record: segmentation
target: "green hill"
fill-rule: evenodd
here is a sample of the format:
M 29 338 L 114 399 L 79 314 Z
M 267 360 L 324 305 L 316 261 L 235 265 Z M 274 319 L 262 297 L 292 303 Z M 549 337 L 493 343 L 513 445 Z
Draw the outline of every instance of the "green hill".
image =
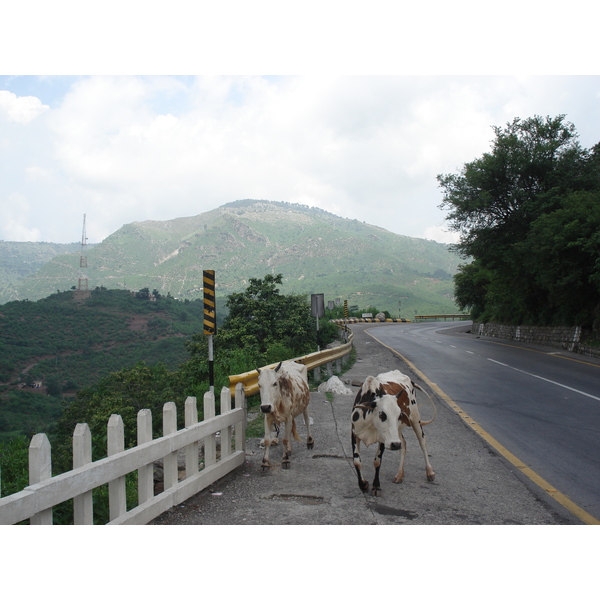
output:
M 167 368 L 175 369 L 190 356 L 183 343 L 192 335 L 202 331 L 203 311 L 202 301 L 178 301 L 169 297 L 150 298 L 147 294 L 133 294 L 123 290 L 93 290 L 87 299 L 77 299 L 73 292 L 58 293 L 37 301 L 16 301 L 0 306 L 0 438 L 20 433 L 29 434 L 45 424 L 54 421 L 60 413 L 62 396 L 72 394 L 79 388 L 90 386 L 109 374 L 143 361 L 148 365 L 164 364 Z
M 0 303 L 19 299 L 19 293 L 15 288 L 21 280 L 34 274 L 55 257 L 80 251 L 81 243 L 61 244 L 41 242 L 8 242 L 0 240 Z
M 459 263 L 458 257 L 450 253 L 447 245 L 422 239 L 401 236 L 363 222 L 342 218 L 322 210 L 294 204 L 253 200 L 240 200 L 196 216 L 165 221 L 136 222 L 126 225 L 87 251 L 87 274 L 90 290 L 100 285 L 110 289 L 136 290 L 146 287 L 183 299 L 202 298 L 202 270 L 216 270 L 217 298 L 244 289 L 249 279 L 263 277 L 268 273 L 285 275 L 281 293 L 324 293 L 326 300 L 341 299 L 362 307 L 375 306 L 397 316 L 400 302 L 403 316 L 409 318 L 416 313 L 451 313 L 457 310 L 453 297 L 452 277 Z M 13 284 L 12 297 L 38 299 L 60 290 L 68 290 L 77 285 L 80 269 L 80 246 L 73 253 L 54 257 L 35 273 Z

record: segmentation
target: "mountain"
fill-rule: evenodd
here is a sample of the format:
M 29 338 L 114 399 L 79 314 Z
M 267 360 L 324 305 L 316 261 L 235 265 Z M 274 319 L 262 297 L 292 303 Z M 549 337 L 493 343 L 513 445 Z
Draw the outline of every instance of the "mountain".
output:
M 451 313 L 457 310 L 453 297 L 453 276 L 460 262 L 445 244 L 395 234 L 364 222 L 342 218 L 323 210 L 296 204 L 258 200 L 240 200 L 196 216 L 164 221 L 146 221 L 127 224 L 95 246 L 87 249 L 87 275 L 90 289 L 97 287 L 137 290 L 147 287 L 180 299 L 202 298 L 202 270 L 215 269 L 217 299 L 244 289 L 250 278 L 262 278 L 268 273 L 284 275 L 283 293 L 324 293 L 326 301 L 339 298 L 362 308 L 373 306 L 397 316 L 400 301 L 402 316 L 409 318 L 416 313 Z M 80 271 L 80 245 L 74 253 L 55 256 L 35 273 L 13 283 L 11 299 L 40 299 L 59 290 L 67 290 L 77 285 Z
M 82 245 L 76 243 L 66 244 L 39 242 L 8 242 L 0 240 L 0 303 L 17 299 L 19 294 L 16 290 L 19 281 L 34 274 L 47 263 L 57 256 L 78 252 Z

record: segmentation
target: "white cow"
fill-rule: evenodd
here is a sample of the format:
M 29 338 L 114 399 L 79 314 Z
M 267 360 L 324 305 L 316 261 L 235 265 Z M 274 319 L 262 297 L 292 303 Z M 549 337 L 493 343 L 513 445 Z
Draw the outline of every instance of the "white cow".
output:
M 374 460 L 375 476 L 372 485 L 372 495 L 379 495 L 381 491 L 379 472 L 384 449 L 397 450 L 401 448 L 401 442 L 397 425 L 402 414 L 394 396 L 386 395 L 376 396 L 379 383 L 376 378 L 369 376 L 363 385 L 363 389 L 369 390 L 373 392 L 368 398 L 366 393 L 364 399 L 359 392 L 356 399 L 351 414 L 351 434 L 353 461 L 358 478 L 358 483 L 361 490 L 365 492 L 369 491 L 369 485 L 362 475 L 362 464 L 360 456 L 360 445 L 361 441 L 368 446 L 373 443 L 378 443 L 377 452 Z
M 290 437 L 293 435 L 296 440 L 300 441 L 296 427 L 295 418 L 302 413 L 307 429 L 307 448 L 311 450 L 314 446 L 314 441 L 310 431 L 310 420 L 308 407 L 310 399 L 306 365 L 291 361 L 281 363 L 274 369 L 268 369 L 258 370 L 259 376 L 258 382 L 261 399 L 261 410 L 265 415 L 265 435 L 264 439 L 265 451 L 262 463 L 262 469 L 266 470 L 271 466 L 269 460 L 269 449 L 271 444 L 275 443 L 271 435 L 273 427 L 277 427 L 281 424 L 285 424 L 285 430 L 283 438 L 283 453 L 282 466 L 285 470 L 290 467 L 290 456 L 292 449 Z
M 397 428 L 401 443 L 400 465 L 393 483 L 401 483 L 404 477 L 404 465 L 406 453 L 406 443 L 402 430 L 408 425 L 414 430 L 423 453 L 426 466 L 426 476 L 429 481 L 434 481 L 435 474 L 429 460 L 427 448 L 423 426 L 431 423 L 435 417 L 436 408 L 430 396 L 419 386 L 411 381 L 410 377 L 397 370 L 380 374 L 376 377 L 371 376 L 366 379 L 356 397 L 354 405 L 367 405 L 377 399 L 391 396 L 395 398 L 400 414 L 397 424 Z M 427 395 L 432 402 L 434 410 L 434 417 L 426 422 L 421 421 L 418 406 L 416 400 L 416 389 Z M 366 483 L 362 478 L 358 466 L 359 486 L 363 491 L 367 491 L 368 487 L 364 487 Z M 356 467 L 357 460 L 356 455 L 354 459 Z M 360 456 L 358 461 L 360 465 Z

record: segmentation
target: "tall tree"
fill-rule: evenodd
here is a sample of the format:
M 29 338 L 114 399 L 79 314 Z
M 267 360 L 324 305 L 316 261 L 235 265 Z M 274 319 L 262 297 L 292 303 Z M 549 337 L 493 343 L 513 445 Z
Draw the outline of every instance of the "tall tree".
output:
M 591 324 L 594 307 L 600 303 L 596 281 L 596 262 L 600 260 L 594 234 L 600 187 L 599 146 L 591 152 L 580 147 L 574 126 L 560 115 L 554 118 L 536 116 L 525 120 L 515 119 L 504 128 L 494 127 L 496 136 L 490 152 L 464 166 L 459 174 L 438 175 L 438 181 L 445 192 L 442 207 L 449 210 L 448 220 L 452 229 L 460 233 L 460 240 L 454 249 L 464 257 L 473 259 L 472 265 L 462 269 L 455 279 L 457 297 L 462 308 L 470 307 L 479 318 L 498 321 L 543 324 Z M 586 302 L 581 301 L 581 294 L 586 294 Z M 563 276 L 566 268 L 572 276 Z

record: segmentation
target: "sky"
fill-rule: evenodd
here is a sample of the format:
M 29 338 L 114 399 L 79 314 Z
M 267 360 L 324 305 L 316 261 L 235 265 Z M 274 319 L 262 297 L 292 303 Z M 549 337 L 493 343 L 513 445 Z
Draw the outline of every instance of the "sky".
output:
M 510 44 L 520 54 L 505 64 L 506 46 L 494 53 L 496 32 L 515 21 L 510 15 L 498 14 L 482 30 L 461 24 L 445 28 L 445 12 L 435 19 L 411 7 L 409 16 L 428 17 L 429 34 L 436 33 L 442 49 L 432 50 L 421 38 L 408 35 L 411 21 L 390 23 L 381 13 L 375 23 L 359 13 L 327 12 L 320 21 L 280 12 L 281 3 L 259 2 L 257 6 L 268 6 L 271 22 L 243 26 L 251 15 L 243 10 L 227 20 L 224 38 L 210 29 L 210 22 L 225 23 L 226 9 L 188 24 L 184 13 L 176 11 L 187 4 L 174 0 L 171 16 L 126 14 L 137 23 L 140 42 L 118 22 L 97 11 L 98 28 L 83 45 L 84 32 L 67 24 L 42 28 L 45 18 L 57 18 L 41 3 L 37 20 L 26 21 L 27 38 L 15 32 L 2 42 L 16 59 L 0 59 L 0 239 L 10 241 L 80 242 L 84 213 L 88 243 L 97 243 L 129 222 L 194 216 L 238 199 L 264 199 L 316 206 L 340 216 L 377 225 L 395 233 L 449 243 L 457 239 L 448 229 L 436 175 L 458 172 L 462 166 L 490 150 L 494 126 L 503 126 L 516 117 L 565 114 L 578 130 L 580 143 L 587 149 L 600 141 L 600 70 L 579 61 L 572 75 L 557 59 L 556 51 L 528 35 L 528 45 Z M 162 20 L 176 22 L 182 31 L 158 36 Z M 582 57 L 586 49 L 586 20 L 577 34 Z M 82 18 L 78 3 L 58 2 L 69 5 L 72 19 Z M 194 33 L 203 40 L 179 47 Z M 374 2 L 374 14 L 389 3 Z M 313 31 L 315 44 L 310 43 L 306 32 Z M 475 60 L 487 51 L 487 63 Z M 27 17 L 27 6 L 18 15 Z

